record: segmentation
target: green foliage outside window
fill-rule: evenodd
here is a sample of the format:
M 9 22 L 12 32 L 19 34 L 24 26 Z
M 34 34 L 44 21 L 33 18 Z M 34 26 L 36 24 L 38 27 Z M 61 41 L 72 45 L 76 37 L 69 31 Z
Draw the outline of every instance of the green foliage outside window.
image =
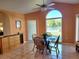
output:
M 61 22 L 62 24 L 61 19 L 48 19 L 47 22 L 47 26 L 50 27 L 58 27 L 62 25 Z

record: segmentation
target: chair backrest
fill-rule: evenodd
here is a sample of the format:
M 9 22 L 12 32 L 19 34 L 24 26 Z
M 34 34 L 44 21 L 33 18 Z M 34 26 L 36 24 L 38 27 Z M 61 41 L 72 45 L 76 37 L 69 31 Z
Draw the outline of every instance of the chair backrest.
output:
M 34 37 L 33 40 L 34 40 L 34 44 L 35 44 L 37 49 L 41 49 L 40 50 L 45 48 L 44 42 L 41 37 Z
M 58 47 L 58 46 L 60 35 L 57 37 L 56 43 L 55 41 L 55 46 Z

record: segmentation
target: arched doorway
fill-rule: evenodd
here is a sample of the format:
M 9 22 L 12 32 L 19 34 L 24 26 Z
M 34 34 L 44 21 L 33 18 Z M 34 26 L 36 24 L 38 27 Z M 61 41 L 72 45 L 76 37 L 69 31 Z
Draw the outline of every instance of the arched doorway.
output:
M 58 41 L 62 42 L 62 13 L 58 10 L 53 10 L 49 12 L 48 13 L 46 16 L 46 32 L 49 32 L 54 36 L 60 35 L 60 40 Z

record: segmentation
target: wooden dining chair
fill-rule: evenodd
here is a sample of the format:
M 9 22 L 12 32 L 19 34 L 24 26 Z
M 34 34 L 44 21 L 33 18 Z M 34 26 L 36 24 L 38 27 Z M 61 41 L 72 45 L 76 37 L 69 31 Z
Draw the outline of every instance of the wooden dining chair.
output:
M 43 54 L 45 46 L 43 39 L 40 37 L 34 37 L 33 39 L 35 47 L 37 50 L 42 51 Z
M 34 42 L 34 38 L 37 37 L 37 34 L 33 34 L 32 36 L 33 42 Z M 34 43 L 33 48 L 32 51 L 34 51 L 35 45 Z

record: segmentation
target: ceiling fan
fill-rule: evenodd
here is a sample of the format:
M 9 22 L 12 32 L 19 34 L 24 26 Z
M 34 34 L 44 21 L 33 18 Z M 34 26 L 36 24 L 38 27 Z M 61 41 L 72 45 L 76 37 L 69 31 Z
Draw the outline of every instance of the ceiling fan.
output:
M 45 4 L 45 1 L 43 0 L 43 4 L 35 4 L 40 7 L 38 8 L 42 10 L 40 11 L 46 11 L 48 9 L 53 9 L 55 8 L 50 7 L 56 4 L 53 2 L 49 4 Z

